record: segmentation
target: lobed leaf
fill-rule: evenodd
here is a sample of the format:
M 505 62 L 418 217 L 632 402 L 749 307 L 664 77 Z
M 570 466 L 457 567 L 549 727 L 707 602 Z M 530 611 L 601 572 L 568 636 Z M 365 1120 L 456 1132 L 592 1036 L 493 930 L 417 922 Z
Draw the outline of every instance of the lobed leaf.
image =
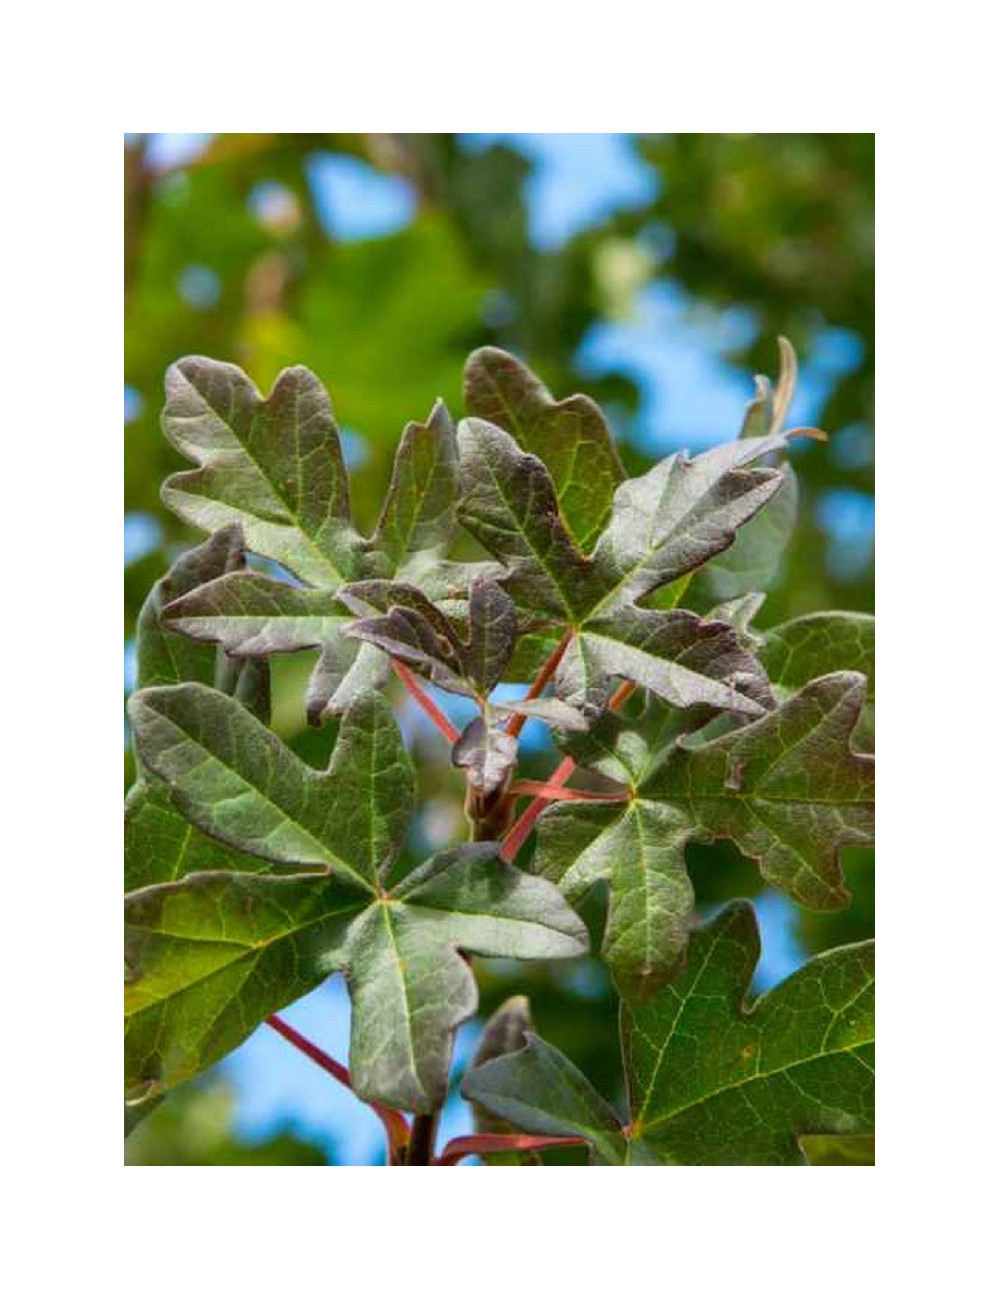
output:
M 854 752 L 850 739 L 864 701 L 864 681 L 857 674 L 839 673 L 816 680 L 762 718 L 703 743 L 684 734 L 697 724 L 698 710 L 680 716 L 655 704 L 635 724 L 606 714 L 586 737 L 565 736 L 563 748 L 604 775 L 631 788 L 631 799 L 624 803 L 550 808 L 539 819 L 535 871 L 557 882 L 571 902 L 577 903 L 599 879 L 610 884 L 609 914 L 603 952 L 624 998 L 638 1000 L 668 979 L 684 952 L 692 892 L 685 865 L 685 848 L 691 840 L 728 838 L 757 863 L 765 880 L 808 907 L 842 907 L 849 899 L 839 863 L 844 845 L 872 843 L 874 836 L 874 759 Z
M 811 960 L 754 1004 L 747 1003 L 747 988 L 761 951 L 756 919 L 749 903 L 734 903 L 692 934 L 686 967 L 675 980 L 638 1005 L 622 1008 L 622 1051 L 631 1117 L 625 1126 L 574 1065 L 553 1047 L 531 1036 L 525 1049 L 472 1068 L 463 1079 L 462 1094 L 493 1114 L 527 1132 L 584 1137 L 591 1146 L 596 1164 L 805 1164 L 800 1138 L 810 1135 L 862 1135 L 874 1132 L 874 943 L 864 943 L 833 950 Z
M 614 489 L 624 476 L 613 440 L 599 407 L 589 398 L 579 394 L 557 402 L 542 382 L 517 358 L 497 348 L 487 347 L 473 351 L 466 364 L 464 379 L 465 406 L 469 414 L 495 424 L 514 436 L 522 448 L 543 460 L 554 482 L 558 507 L 571 537 L 583 552 L 588 552 L 608 521 Z
M 850 612 L 823 612 L 796 618 L 763 633 L 760 657 L 780 697 L 786 697 L 815 677 L 835 671 L 847 670 L 865 674 L 867 681 L 866 702 L 854 736 L 855 745 L 866 752 L 874 752 L 875 663 L 875 620 L 873 616 Z
M 166 607 L 187 593 L 226 574 L 240 578 L 245 559 L 240 529 L 235 524 L 219 531 L 202 544 L 183 554 L 151 591 L 140 612 L 136 631 L 137 686 L 174 685 L 190 680 L 214 686 L 234 697 L 265 723 L 270 717 L 270 676 L 267 662 L 232 658 L 218 649 L 200 644 L 172 631 L 165 615 Z M 155 776 L 143 768 L 140 760 L 140 779 L 129 792 L 125 808 L 124 847 L 126 891 L 213 867 L 234 870 L 257 869 L 259 864 L 203 835 L 176 811 L 169 792 Z
M 433 1110 L 444 1098 L 452 1032 L 476 1007 L 475 981 L 459 950 L 500 957 L 555 958 L 578 955 L 587 948 L 586 930 L 553 886 L 504 864 L 493 844 L 468 845 L 436 856 L 388 891 L 384 884 L 405 830 L 413 798 L 413 773 L 389 705 L 376 694 L 354 702 L 345 714 L 327 772 L 311 770 L 234 701 L 200 684 L 141 691 L 132 701 L 133 726 L 143 762 L 169 786 L 174 801 L 201 831 L 263 861 L 260 872 L 208 871 L 139 890 L 127 897 L 127 1085 L 131 1090 L 172 1087 L 221 1058 L 267 1017 L 338 970 L 347 972 L 353 1007 L 351 1078 L 360 1095 L 408 1110 Z M 273 874 L 273 865 L 294 869 L 295 874 Z
M 683 707 L 695 701 L 756 716 L 770 700 L 764 675 L 748 650 L 719 625 L 702 625 L 690 614 L 641 609 L 633 603 L 731 544 L 737 527 L 751 517 L 782 483 L 778 471 L 745 469 L 748 462 L 784 444 L 783 436 L 735 443 L 691 460 L 673 456 L 641 479 L 629 480 L 617 489 L 610 521 L 590 558 L 580 552 L 561 519 L 553 481 L 538 457 L 523 453 L 508 433 L 481 420 L 467 418 L 458 429 L 463 495 L 459 518 L 478 540 L 509 567 L 503 584 L 530 619 L 572 627 L 576 633 L 557 676 L 557 691 L 576 702 L 604 703 L 616 677 L 626 677 Z
M 185 521 L 210 531 L 231 523 L 240 523 L 249 549 L 276 560 L 302 580 L 323 587 L 334 587 L 359 575 L 364 543 L 350 524 L 348 480 L 339 435 L 327 393 L 318 379 L 302 366 L 282 371 L 266 400 L 238 367 L 201 357 L 187 357 L 169 368 L 166 381 L 167 402 L 163 415 L 164 433 L 180 452 L 200 466 L 169 477 L 163 488 L 164 502 Z
M 444 404 L 438 401 L 425 424 L 409 423 L 403 432 L 381 516 L 371 540 L 360 537 L 351 525 L 347 477 L 338 432 L 325 388 L 304 368 L 283 371 L 265 400 L 239 368 L 201 358 L 186 358 L 168 371 L 164 429 L 180 451 L 199 462 L 201 468 L 171 477 L 164 487 L 164 500 L 187 521 L 206 528 L 231 519 L 241 523 L 251 549 L 276 560 L 310 587 L 298 588 L 253 574 L 180 596 L 168 610 L 171 629 L 261 658 L 273 653 L 318 648 L 321 652 L 307 692 L 307 716 L 313 725 L 344 711 L 359 694 L 382 687 L 389 667 L 381 654 L 342 639 L 345 616 L 337 597 L 344 582 L 394 575 L 428 584 L 438 593 L 467 579 L 467 566 L 447 565 L 441 558 L 454 532 L 458 466 L 454 429 Z M 429 582 L 428 565 L 438 569 Z

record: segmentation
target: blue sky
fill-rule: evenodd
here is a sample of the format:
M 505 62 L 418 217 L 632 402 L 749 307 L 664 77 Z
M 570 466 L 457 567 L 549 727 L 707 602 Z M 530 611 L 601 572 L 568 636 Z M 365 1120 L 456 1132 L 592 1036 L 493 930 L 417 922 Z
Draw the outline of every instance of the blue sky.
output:
M 751 377 L 726 363 L 723 352 L 754 327 L 753 317 L 739 311 L 693 313 L 680 287 L 660 281 L 641 292 L 630 318 L 595 324 L 582 343 L 578 359 L 583 374 L 598 377 L 613 369 L 626 371 L 638 384 L 642 403 L 633 433 L 649 451 L 661 455 L 680 446 L 696 449 L 734 435 L 752 390 Z M 287 1124 L 303 1137 L 322 1142 L 340 1164 L 381 1160 L 381 1130 L 370 1111 L 270 1030 L 262 1026 L 220 1069 L 235 1091 L 237 1128 L 249 1138 L 261 1138 Z M 656 179 L 626 136 L 611 134 L 538 134 L 530 135 L 467 135 L 462 145 L 475 152 L 500 139 L 520 149 L 533 165 L 526 189 L 532 239 L 541 248 L 556 247 L 579 230 L 615 212 L 646 202 L 655 191 Z M 318 154 L 308 169 L 321 220 L 338 240 L 374 238 L 400 230 L 414 217 L 415 199 L 408 182 L 382 174 L 359 159 Z M 829 330 L 802 373 L 791 422 L 812 424 L 836 378 L 859 363 L 858 341 L 845 331 Z M 874 519 L 870 499 L 843 491 L 822 502 L 821 520 L 831 540 L 831 562 L 846 572 L 866 560 Z M 342 979 L 335 978 L 284 1013 L 290 1022 L 346 1062 L 349 1032 L 349 1006 Z M 804 957 L 794 938 L 792 904 L 770 891 L 756 901 L 763 934 L 763 957 L 756 981 L 759 991 L 771 986 L 800 965 Z M 154 162 L 165 167 L 197 155 L 207 136 L 173 135 L 158 136 L 153 147 Z M 126 560 L 138 558 L 159 544 L 159 525 L 147 516 L 131 515 L 125 521 Z M 468 1107 L 456 1097 L 444 1113 L 443 1139 L 470 1129 Z M 456 1059 L 460 1066 L 468 1057 L 478 1026 L 468 1025 L 458 1035 Z M 210 278 L 198 276 L 181 288 L 186 294 L 211 298 Z M 527 745 L 548 743 L 544 729 L 536 722 L 523 733 Z M 136 395 L 126 392 L 126 421 L 135 414 Z M 126 653 L 126 687 L 135 669 Z M 850 456 L 850 431 L 845 431 L 845 455 Z

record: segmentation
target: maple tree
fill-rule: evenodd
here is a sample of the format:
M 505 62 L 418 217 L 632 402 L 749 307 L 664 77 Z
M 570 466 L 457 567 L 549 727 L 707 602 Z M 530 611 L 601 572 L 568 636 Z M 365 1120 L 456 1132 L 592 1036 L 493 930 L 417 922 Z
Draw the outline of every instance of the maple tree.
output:
M 760 951 L 753 906 L 736 901 L 700 925 L 684 851 L 695 841 L 730 839 L 770 885 L 805 907 L 832 910 L 848 903 L 840 850 L 874 840 L 874 628 L 869 616 L 818 612 L 761 632 L 754 624 L 794 522 L 797 482 L 785 455 L 792 438 L 822 434 L 784 427 L 795 381 L 795 356 L 785 341 L 777 386 L 760 377 L 739 437 L 700 455 L 672 454 L 640 477 L 627 478 L 600 408 L 581 395 L 557 402 L 519 359 L 491 347 L 474 352 L 465 371 L 466 416 L 456 429 L 443 403 L 403 431 L 382 511 L 370 537 L 354 528 L 341 437 L 324 386 L 302 366 L 283 371 L 266 399 L 236 366 L 186 357 L 168 371 L 164 433 L 196 467 L 170 476 L 162 496 L 182 520 L 211 534 L 153 588 L 137 622 L 137 689 L 128 706 L 139 778 L 126 799 L 126 1125 L 139 1121 L 169 1090 L 213 1065 L 265 1022 L 374 1108 L 385 1126 L 389 1163 L 450 1165 L 465 1157 L 526 1161 L 548 1146 L 585 1145 L 596 1163 L 803 1163 L 813 1141 L 866 1139 L 873 1131 L 873 943 L 821 953 L 752 1006 L 745 995 Z M 524 999 L 508 1002 L 489 1022 L 462 1091 L 475 1103 L 476 1132 L 436 1149 L 435 1126 L 447 1093 L 454 1029 L 478 1007 L 473 955 L 558 961 L 586 954 L 590 935 L 575 909 L 600 881 L 609 887 L 602 953 L 621 1001 L 621 1044 L 629 1115 L 623 1119 L 558 1050 L 534 1035 Z M 465 783 L 469 839 L 411 867 L 399 861 L 416 803 L 416 776 L 384 688 L 392 672 L 438 728 Z M 307 649 L 316 655 L 305 704 L 309 720 L 337 735 L 325 771 L 308 765 L 270 728 L 270 656 Z M 346 974 L 352 1007 L 350 1061 L 342 1066 L 284 1022 L 277 1013 L 336 972 Z M 546 724 L 564 757 L 546 781 L 518 777 L 519 735 L 529 717 Z M 473 719 L 459 729 L 427 686 L 473 702 Z M 498 684 L 527 680 L 521 698 L 495 698 Z

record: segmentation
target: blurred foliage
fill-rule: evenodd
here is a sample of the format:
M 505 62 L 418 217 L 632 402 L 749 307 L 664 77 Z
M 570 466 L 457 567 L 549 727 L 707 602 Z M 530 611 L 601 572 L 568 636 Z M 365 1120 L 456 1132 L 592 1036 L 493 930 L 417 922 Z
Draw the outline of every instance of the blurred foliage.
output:
M 464 356 L 476 346 L 492 342 L 521 353 L 560 397 L 583 388 L 608 409 L 630 474 L 645 469 L 635 372 L 584 378 L 578 365 L 581 345 L 594 325 L 627 317 L 639 295 L 660 284 L 684 291 L 692 319 L 711 322 L 736 307 L 749 324 L 735 343 L 720 330 L 719 354 L 745 374 L 748 400 L 753 371 L 775 372 L 775 336 L 791 337 L 806 372 L 832 378 L 818 420 L 832 440 L 798 447 L 794 460 L 803 493 L 799 524 L 783 573 L 763 609 L 762 626 L 820 608 L 874 609 L 874 565 L 863 540 L 856 555 L 829 522 L 839 502 L 865 508 L 873 496 L 874 256 L 874 136 L 857 135 L 642 135 L 631 146 L 660 179 L 654 198 L 575 234 L 557 248 L 536 248 L 529 234 L 528 186 L 536 164 L 506 143 L 471 151 L 457 135 L 270 135 L 217 135 L 188 163 L 161 165 L 153 137 L 129 136 L 125 158 L 126 384 L 125 510 L 145 525 L 152 540 L 125 569 L 125 636 L 131 637 L 140 602 L 179 549 L 197 539 L 159 503 L 160 481 L 183 464 L 159 432 L 163 374 L 171 360 L 196 352 L 239 363 L 266 390 L 282 366 L 303 362 L 326 382 L 348 442 L 355 519 L 365 530 L 373 524 L 399 434 L 407 420 L 424 418 L 438 395 L 459 415 Z M 571 1056 L 607 1097 L 621 1090 L 613 998 L 603 967 L 589 961 L 531 967 L 478 962 L 484 1016 L 513 992 L 529 994 L 539 1032 Z M 287 1135 L 250 1148 L 229 1134 L 229 1099 L 216 1091 L 194 1089 L 168 1101 L 129 1140 L 131 1163 L 325 1163 L 323 1154 Z M 379 237 L 337 239 L 317 166 L 332 157 L 407 181 L 415 195 L 413 218 Z M 845 862 L 855 901 L 843 914 L 800 913 L 798 939 L 809 952 L 874 933 L 874 854 L 855 850 Z M 418 734 L 421 793 L 432 809 L 414 832 L 421 850 L 461 833 L 460 786 L 434 742 Z M 321 765 L 332 746 L 333 732 L 306 729 L 301 696 L 309 655 L 276 666 L 275 727 L 308 761 Z M 691 868 L 702 906 L 756 892 L 759 877 L 729 845 L 695 848 Z M 597 938 L 603 921 L 602 899 L 594 898 L 587 918 Z M 850 360 L 830 367 L 831 337 Z M 541 777 L 552 764 L 544 752 L 533 760 Z M 853 1162 L 832 1147 L 823 1159 Z
M 244 1141 L 232 1134 L 233 1099 L 227 1090 L 216 1083 L 200 1082 L 175 1091 L 136 1128 L 125 1144 L 125 1164 L 130 1165 L 323 1165 L 329 1163 L 323 1150 L 285 1130 L 260 1143 Z

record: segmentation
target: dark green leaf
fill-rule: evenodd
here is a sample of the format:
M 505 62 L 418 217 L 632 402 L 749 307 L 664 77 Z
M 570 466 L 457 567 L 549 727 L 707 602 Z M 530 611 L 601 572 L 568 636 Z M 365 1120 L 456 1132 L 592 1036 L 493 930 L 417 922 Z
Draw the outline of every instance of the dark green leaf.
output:
M 502 861 L 493 844 L 470 845 L 438 855 L 387 892 L 384 884 L 401 840 L 413 799 L 413 775 L 389 706 L 376 694 L 355 702 L 343 718 L 328 771 L 309 769 L 235 702 L 201 685 L 142 691 L 132 702 L 133 725 L 143 762 L 169 786 L 175 802 L 198 827 L 241 850 L 300 873 L 292 875 L 204 872 L 138 891 L 127 898 L 128 1088 L 172 1087 L 232 1050 L 266 1016 L 303 994 L 335 970 L 347 970 L 353 1006 L 351 1072 L 358 1093 L 407 1110 L 433 1109 L 444 1099 L 452 1029 L 476 1009 L 475 982 L 458 949 L 500 957 L 564 958 L 586 951 L 586 930 L 549 882 L 525 875 Z
M 233 696 L 265 723 L 270 717 L 270 674 L 267 662 L 231 658 L 220 649 L 203 645 L 171 630 L 165 615 L 166 606 L 208 583 L 249 577 L 240 571 L 245 563 L 240 527 L 232 524 L 181 556 L 150 593 L 137 620 L 137 684 L 140 688 L 194 681 L 212 685 Z M 190 872 L 215 868 L 233 870 L 259 869 L 259 863 L 204 835 L 176 811 L 167 790 L 151 772 L 145 772 L 129 793 L 125 809 L 125 890 L 179 878 Z
M 180 879 L 191 873 L 209 870 L 259 871 L 267 865 L 203 833 L 183 817 L 174 807 L 168 787 L 151 775 L 131 788 L 125 803 L 124 858 L 125 888 L 127 892 L 153 884 Z
M 600 409 L 589 397 L 578 395 L 556 402 L 542 382 L 518 359 L 496 348 L 486 347 L 473 352 L 466 363 L 464 385 L 467 413 L 495 424 L 513 435 L 523 449 L 543 459 L 554 482 L 559 510 L 572 538 L 583 552 L 588 552 L 608 521 L 614 489 L 624 476 L 609 430 Z
M 569 805 L 548 809 L 538 821 L 538 847 L 534 870 L 559 883 L 569 900 L 578 903 L 598 879 L 610 882 L 611 895 L 604 953 L 621 993 L 632 1000 L 646 995 L 668 978 L 684 950 L 692 892 L 685 864 L 685 846 L 692 840 L 731 838 L 745 855 L 756 860 L 765 879 L 808 907 L 842 907 L 848 900 L 839 861 L 842 846 L 874 841 L 874 759 L 854 753 L 849 740 L 864 700 L 864 682 L 857 674 L 843 673 L 819 679 L 761 719 L 701 744 L 684 738 L 693 718 L 653 704 L 635 724 L 607 715 L 584 737 L 565 736 L 564 748 L 602 774 L 632 789 L 628 803 Z
M 686 967 L 674 980 L 637 1006 L 622 1008 L 622 1044 L 631 1118 L 623 1130 L 620 1120 L 569 1060 L 548 1044 L 529 1037 L 529 1047 L 471 1069 L 461 1086 L 465 1096 L 525 1132 L 585 1137 L 598 1164 L 805 1164 L 800 1138 L 810 1135 L 862 1135 L 874 1132 L 874 944 L 864 943 L 831 951 L 813 959 L 752 1006 L 747 1000 L 747 988 L 761 951 L 756 921 L 751 905 L 737 902 L 692 935 Z
M 875 662 L 875 620 L 873 616 L 859 613 L 823 612 L 798 618 L 769 630 L 764 634 L 760 656 L 779 697 L 786 697 L 815 677 L 835 671 L 848 670 L 863 673 L 867 679 L 866 704 L 853 739 L 857 749 L 874 752 Z
M 199 681 L 209 685 L 216 684 L 218 656 L 215 650 L 197 644 L 165 626 L 163 615 L 166 606 L 207 582 L 243 568 L 245 561 L 241 531 L 235 524 L 218 531 L 200 545 L 181 555 L 168 572 L 151 590 L 138 616 L 136 631 L 137 687 L 177 684 L 184 681 Z
M 874 1130 L 874 943 L 838 948 L 815 958 L 752 1006 L 747 1006 L 747 989 L 761 949 L 753 907 L 737 902 L 692 936 L 685 973 L 649 1001 L 623 1012 L 622 1037 L 634 1137 L 643 1139 L 665 1164 L 804 1164 L 797 1140 L 801 1135 L 869 1133 Z
M 142 691 L 131 699 L 130 710 L 138 751 L 145 765 L 170 786 L 175 805 L 203 831 L 237 848 L 272 862 L 329 870 L 346 884 L 369 889 L 380 877 L 398 850 L 413 808 L 415 779 L 388 702 L 374 693 L 357 700 L 344 715 L 328 771 L 319 773 L 305 764 L 270 731 L 228 698 L 199 685 Z

